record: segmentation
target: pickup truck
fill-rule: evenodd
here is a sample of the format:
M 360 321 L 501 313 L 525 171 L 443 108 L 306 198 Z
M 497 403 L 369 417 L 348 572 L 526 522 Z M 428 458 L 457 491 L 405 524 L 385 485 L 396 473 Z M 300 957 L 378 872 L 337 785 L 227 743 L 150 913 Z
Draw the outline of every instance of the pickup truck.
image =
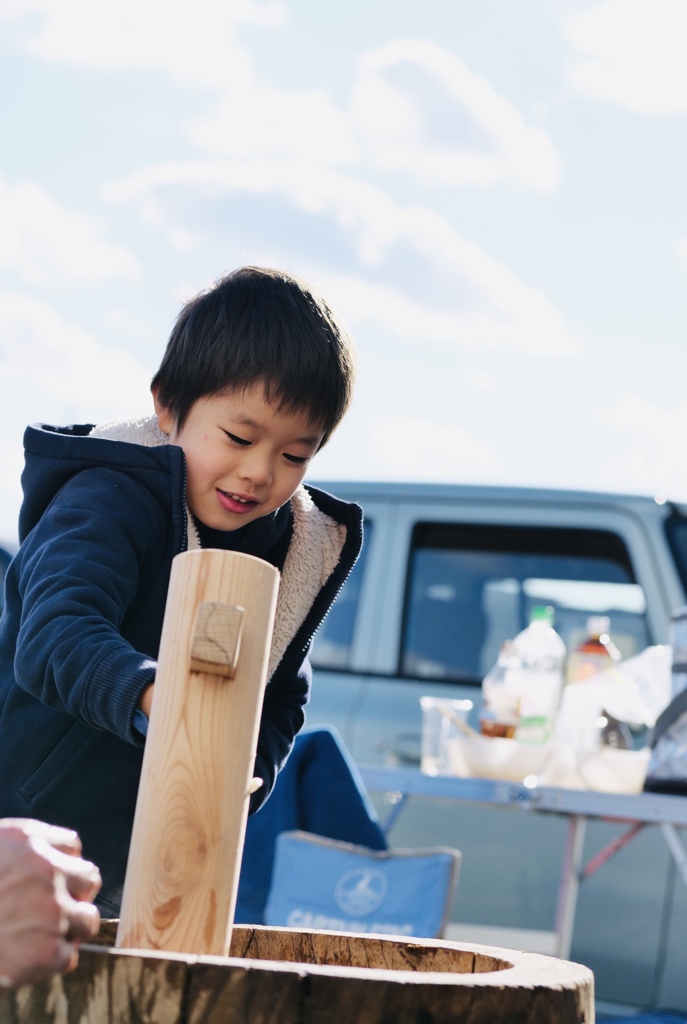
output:
M 315 677 L 306 723 L 335 725 L 358 764 L 417 765 L 420 757 L 421 695 L 473 700 L 472 725 L 478 727 L 481 680 L 495 661 L 501 644 L 528 624 L 531 607 L 545 603 L 555 609 L 555 626 L 570 651 L 585 634 L 587 618 L 596 613 L 610 616 L 612 638 L 625 659 L 651 645 L 668 643 L 671 614 L 687 603 L 687 512 L 665 498 L 520 488 L 351 482 L 316 484 L 362 505 L 365 516 L 365 543 L 362 556 L 317 635 L 312 654 Z M 419 799 L 399 816 L 388 837 L 395 848 L 446 844 L 462 850 L 462 870 L 448 935 L 522 949 L 527 934 L 531 949 L 545 952 L 556 896 L 565 826 L 563 819 Z M 597 998 L 610 1006 L 687 1008 L 683 966 L 687 932 L 687 892 L 657 828 L 646 828 L 604 868 L 581 886 L 571 957 L 595 970 Z M 589 859 L 624 829 L 616 824 L 599 821 L 588 823 L 584 855 Z

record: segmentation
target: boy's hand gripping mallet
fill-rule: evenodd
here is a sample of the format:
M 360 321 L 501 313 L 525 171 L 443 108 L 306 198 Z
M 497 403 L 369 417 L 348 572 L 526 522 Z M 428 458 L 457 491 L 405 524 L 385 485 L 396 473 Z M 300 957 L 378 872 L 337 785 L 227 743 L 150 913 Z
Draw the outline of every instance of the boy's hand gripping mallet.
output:
M 160 647 L 158 665 L 128 861 L 116 946 L 228 956 L 277 596 L 279 573 L 273 566 L 253 556 L 214 550 L 200 550 L 179 554 L 173 562 Z

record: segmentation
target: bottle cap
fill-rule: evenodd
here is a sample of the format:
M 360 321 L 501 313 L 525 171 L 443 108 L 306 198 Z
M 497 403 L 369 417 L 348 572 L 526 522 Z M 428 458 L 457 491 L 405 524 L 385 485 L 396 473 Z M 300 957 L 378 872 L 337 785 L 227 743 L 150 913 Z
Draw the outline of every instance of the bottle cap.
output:
M 549 605 L 545 606 L 541 605 L 537 605 L 532 608 L 530 614 L 530 623 L 537 621 L 542 621 L 551 626 L 553 626 L 555 615 L 554 607 Z
M 595 637 L 599 637 L 604 634 L 608 634 L 610 629 L 610 618 L 607 616 L 600 615 L 596 616 L 590 616 L 587 621 L 587 630 L 590 636 Z

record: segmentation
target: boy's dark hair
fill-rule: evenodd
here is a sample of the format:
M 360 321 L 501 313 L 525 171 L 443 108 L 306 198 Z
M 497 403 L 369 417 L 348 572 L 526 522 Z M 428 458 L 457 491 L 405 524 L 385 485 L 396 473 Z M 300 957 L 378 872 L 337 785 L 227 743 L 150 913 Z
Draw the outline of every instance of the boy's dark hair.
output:
M 250 265 L 235 270 L 185 304 L 176 320 L 162 362 L 151 383 L 159 402 L 172 413 L 180 429 L 197 399 L 229 389 L 242 390 L 260 381 L 264 383 L 266 400 L 284 411 L 308 411 L 313 424 L 324 429 L 323 444 L 341 420 L 351 400 L 355 373 L 355 355 L 350 337 L 319 294 L 301 280 L 285 272 Z

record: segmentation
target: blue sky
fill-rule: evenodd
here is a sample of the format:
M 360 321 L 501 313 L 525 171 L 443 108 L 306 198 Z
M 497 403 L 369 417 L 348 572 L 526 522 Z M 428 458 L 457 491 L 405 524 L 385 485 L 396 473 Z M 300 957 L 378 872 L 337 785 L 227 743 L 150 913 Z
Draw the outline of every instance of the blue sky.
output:
M 360 379 L 352 412 L 312 466 L 311 479 L 394 479 L 536 484 L 687 496 L 686 440 L 687 322 L 687 65 L 683 56 L 685 0 L 424 0 L 351 0 L 344 6 L 306 0 L 124 0 L 105 6 L 84 0 L 0 0 L 0 537 L 13 538 L 20 497 L 21 437 L 26 422 L 93 422 L 149 412 L 148 385 L 181 302 L 221 274 L 245 262 L 284 266 L 318 285 L 349 325 L 359 347 Z

